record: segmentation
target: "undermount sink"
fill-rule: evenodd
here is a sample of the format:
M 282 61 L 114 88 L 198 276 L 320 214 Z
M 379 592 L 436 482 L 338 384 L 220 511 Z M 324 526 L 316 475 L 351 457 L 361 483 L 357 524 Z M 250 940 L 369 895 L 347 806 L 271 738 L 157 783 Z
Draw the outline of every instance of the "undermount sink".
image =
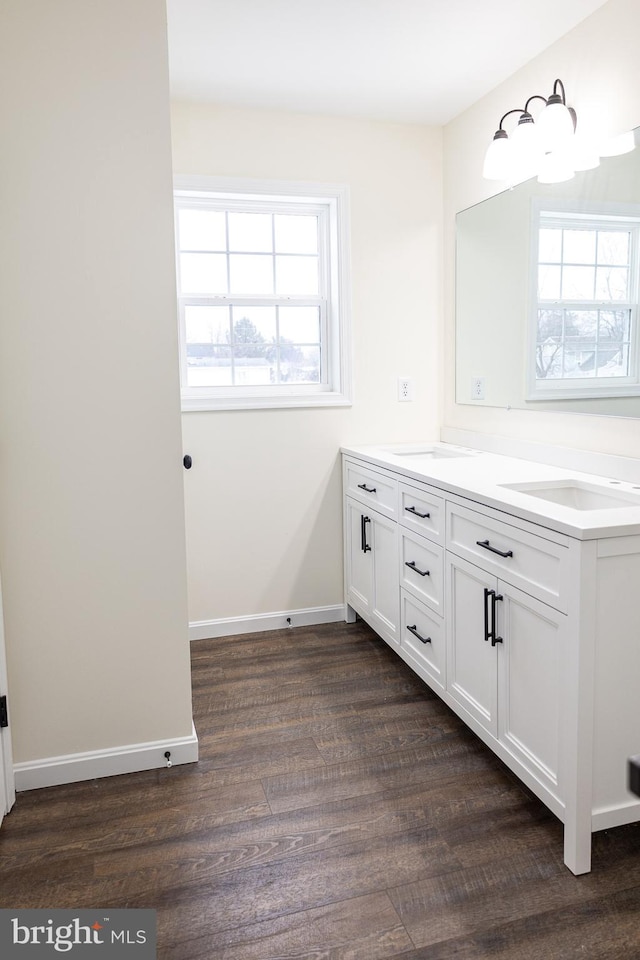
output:
M 569 479 L 565 481 L 543 481 L 527 483 L 500 484 L 501 487 L 578 510 L 595 510 L 623 508 L 634 505 L 640 507 L 640 496 L 630 492 L 605 489 L 601 486 L 578 480 Z
M 403 447 L 391 447 L 383 448 L 386 452 L 398 457 L 417 457 L 431 459 L 448 459 L 472 456 L 471 452 L 451 450 L 430 445 L 422 447 L 409 446 Z

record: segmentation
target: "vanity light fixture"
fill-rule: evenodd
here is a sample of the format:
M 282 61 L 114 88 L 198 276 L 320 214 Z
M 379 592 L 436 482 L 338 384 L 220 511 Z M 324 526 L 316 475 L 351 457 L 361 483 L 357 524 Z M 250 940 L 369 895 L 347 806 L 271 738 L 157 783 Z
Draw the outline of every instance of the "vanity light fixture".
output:
M 564 84 L 560 79 L 555 79 L 551 96 L 531 95 L 523 107 L 509 110 L 503 116 L 485 157 L 483 175 L 486 179 L 516 182 L 537 174 L 540 182 L 551 183 L 571 179 L 576 170 L 591 169 L 599 164 L 599 156 L 591 144 L 576 136 L 577 116 L 575 110 L 567 105 Z M 513 114 L 520 115 L 517 124 L 510 137 L 503 126 L 506 119 Z M 534 101 L 541 101 L 545 104 L 535 120 L 529 108 Z

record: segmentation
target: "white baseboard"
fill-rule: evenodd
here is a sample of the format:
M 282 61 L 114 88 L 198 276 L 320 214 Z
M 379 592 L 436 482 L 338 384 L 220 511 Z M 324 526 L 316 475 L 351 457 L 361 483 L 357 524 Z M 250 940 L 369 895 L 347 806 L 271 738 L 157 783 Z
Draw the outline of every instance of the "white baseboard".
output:
M 200 640 L 232 635 L 259 632 L 289 627 L 310 626 L 346 620 L 345 604 L 309 608 L 264 614 L 191 622 L 189 626 L 189 640 Z
M 198 761 L 198 741 L 195 728 L 192 724 L 192 734 L 187 737 L 137 744 L 133 744 L 85 753 L 54 757 L 14 764 L 16 792 L 116 775 L 137 772 L 166 766 L 165 752 L 170 750 L 172 766 Z

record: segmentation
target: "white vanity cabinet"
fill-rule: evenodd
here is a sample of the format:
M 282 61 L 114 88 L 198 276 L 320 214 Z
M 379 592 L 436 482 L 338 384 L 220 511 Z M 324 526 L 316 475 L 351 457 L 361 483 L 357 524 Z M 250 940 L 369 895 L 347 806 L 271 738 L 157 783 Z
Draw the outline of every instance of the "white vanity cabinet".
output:
M 530 521 L 525 508 L 496 507 L 501 488 L 486 501 L 487 464 L 477 471 L 478 487 L 473 487 L 473 469 L 433 468 L 433 483 L 426 463 L 423 482 L 399 464 L 388 468 L 347 451 L 343 459 L 347 619 L 358 612 L 564 823 L 565 863 L 576 875 L 590 871 L 591 832 L 640 820 L 640 801 L 627 791 L 627 759 L 640 751 L 640 713 L 637 690 L 640 673 L 640 505 L 635 523 L 628 522 L 628 536 L 613 509 L 594 531 L 559 520 L 555 524 L 539 509 L 540 523 Z M 469 493 L 463 496 L 465 477 L 469 476 Z

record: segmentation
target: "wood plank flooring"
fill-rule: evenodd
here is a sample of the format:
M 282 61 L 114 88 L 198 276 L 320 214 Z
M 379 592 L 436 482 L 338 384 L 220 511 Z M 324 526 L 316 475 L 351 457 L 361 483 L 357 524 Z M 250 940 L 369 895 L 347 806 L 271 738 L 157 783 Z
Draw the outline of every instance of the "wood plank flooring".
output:
M 160 960 L 461 960 L 640 960 L 640 828 L 633 825 L 595 835 L 592 873 L 576 879 L 562 864 L 562 826 L 365 624 L 358 622 L 224 638 L 192 643 L 194 714 L 202 756 L 198 764 L 22 793 L 0 832 L 0 907 L 152 907 L 158 910 Z

